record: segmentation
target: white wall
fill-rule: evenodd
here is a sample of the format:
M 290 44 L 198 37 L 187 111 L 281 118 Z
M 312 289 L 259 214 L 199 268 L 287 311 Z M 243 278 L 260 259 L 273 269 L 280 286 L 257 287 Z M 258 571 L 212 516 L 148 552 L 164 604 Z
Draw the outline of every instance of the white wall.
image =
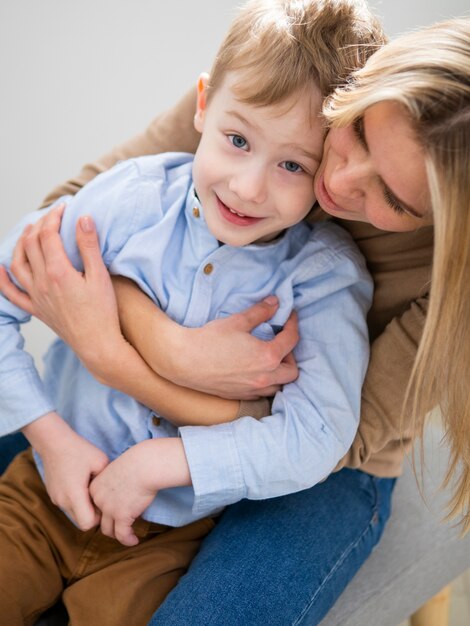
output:
M 98 156 L 115 144 L 140 131 L 156 113 L 170 106 L 196 79 L 200 71 L 208 68 L 238 3 L 234 0 L 97 0 L 0 0 L 0 238 L 27 211 L 34 209 L 49 189 L 77 172 L 83 163 Z M 392 35 L 412 27 L 427 24 L 445 17 L 464 14 L 469 0 L 372 0 L 371 5 L 383 19 L 388 33 Z M 30 325 L 25 333 L 29 349 L 38 356 L 51 336 L 36 322 Z

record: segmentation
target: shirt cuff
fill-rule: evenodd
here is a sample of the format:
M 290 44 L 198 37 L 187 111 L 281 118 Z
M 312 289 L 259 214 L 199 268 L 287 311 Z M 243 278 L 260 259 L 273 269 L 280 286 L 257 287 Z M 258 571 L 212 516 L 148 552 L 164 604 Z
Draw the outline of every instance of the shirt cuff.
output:
M 272 402 L 273 398 L 261 398 L 257 400 L 241 400 L 238 412 L 236 419 L 241 417 L 248 416 L 258 419 L 271 415 L 271 410 Z
M 44 391 L 43 385 L 38 374 L 34 371 L 28 370 L 18 370 L 7 377 L 3 375 L 0 387 L 0 436 L 19 430 L 40 417 L 56 409 Z
M 246 488 L 233 428 L 231 424 L 220 424 L 212 427 L 194 426 L 186 426 L 179 429 L 183 443 L 190 471 L 195 496 L 193 508 L 193 513 L 205 517 L 215 510 L 238 501 L 246 496 Z

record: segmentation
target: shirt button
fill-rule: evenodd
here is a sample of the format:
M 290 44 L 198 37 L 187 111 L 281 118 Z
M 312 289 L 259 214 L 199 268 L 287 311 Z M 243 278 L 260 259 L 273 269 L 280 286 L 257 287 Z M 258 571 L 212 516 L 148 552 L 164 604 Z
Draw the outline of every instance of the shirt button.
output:
M 153 415 L 152 418 L 152 422 L 154 426 L 160 426 L 161 420 L 161 418 L 160 418 L 155 415 Z
M 214 269 L 212 264 L 211 263 L 207 263 L 209 264 L 206 264 L 203 270 L 203 271 L 206 275 L 210 275 Z
M 192 213 L 193 211 L 193 215 L 195 218 L 199 218 L 200 216 L 200 212 L 198 208 L 196 207 L 194 207 Z

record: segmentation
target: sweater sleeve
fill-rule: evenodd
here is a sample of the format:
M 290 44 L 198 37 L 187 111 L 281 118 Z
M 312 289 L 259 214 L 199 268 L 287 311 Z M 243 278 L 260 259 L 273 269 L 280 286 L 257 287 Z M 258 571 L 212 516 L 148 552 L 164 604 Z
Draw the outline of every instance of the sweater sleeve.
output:
M 43 201 L 40 208 L 48 206 L 64 195 L 74 195 L 88 182 L 101 173 L 109 169 L 119 161 L 146 155 L 173 151 L 194 153 L 199 140 L 199 135 L 194 128 L 193 121 L 195 110 L 196 92 L 193 88 L 172 108 L 156 117 L 150 124 L 145 131 L 112 150 L 96 161 L 85 165 L 77 176 L 66 181 L 52 190 Z
M 399 462 L 402 455 L 397 455 L 397 447 L 407 449 L 413 437 L 411 418 L 407 414 L 402 415 L 402 408 L 408 383 L 424 325 L 428 302 L 427 296 L 413 302 L 407 311 L 400 317 L 394 318 L 379 337 L 372 344 L 369 365 L 362 391 L 361 418 L 359 427 L 351 448 L 334 469 L 338 470 L 345 466 L 362 469 L 379 475 L 393 473 L 393 459 Z M 380 458 L 372 458 L 380 452 Z

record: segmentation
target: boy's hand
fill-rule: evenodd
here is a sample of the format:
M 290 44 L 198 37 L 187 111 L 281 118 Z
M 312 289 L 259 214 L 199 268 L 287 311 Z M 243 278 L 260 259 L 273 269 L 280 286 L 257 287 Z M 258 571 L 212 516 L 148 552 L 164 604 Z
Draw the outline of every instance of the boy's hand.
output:
M 95 504 L 101 512 L 101 529 L 104 535 L 115 538 L 125 546 L 133 546 L 138 544 L 138 539 L 132 528 L 132 524 L 145 510 L 156 496 L 157 488 L 152 484 L 151 477 L 146 471 L 147 464 L 144 456 L 140 454 L 141 444 L 137 444 L 129 449 L 108 465 L 106 469 L 93 480 L 90 486 L 90 493 Z
M 76 433 L 56 414 L 52 413 L 37 420 L 23 429 L 24 433 L 40 455 L 44 466 L 46 488 L 52 502 L 66 513 L 82 531 L 88 530 L 100 522 L 100 514 L 96 510 L 90 497 L 89 488 L 90 481 L 104 469 L 109 463 L 108 457 L 98 448 Z
M 101 530 L 106 536 L 113 537 L 126 546 L 135 546 L 139 541 L 132 529 L 132 525 L 151 503 L 160 489 L 191 485 L 191 478 L 181 438 L 174 438 L 150 439 L 139 443 L 130 448 L 119 457 L 108 465 L 108 467 L 93 480 L 90 486 L 90 493 L 94 502 L 101 512 Z

